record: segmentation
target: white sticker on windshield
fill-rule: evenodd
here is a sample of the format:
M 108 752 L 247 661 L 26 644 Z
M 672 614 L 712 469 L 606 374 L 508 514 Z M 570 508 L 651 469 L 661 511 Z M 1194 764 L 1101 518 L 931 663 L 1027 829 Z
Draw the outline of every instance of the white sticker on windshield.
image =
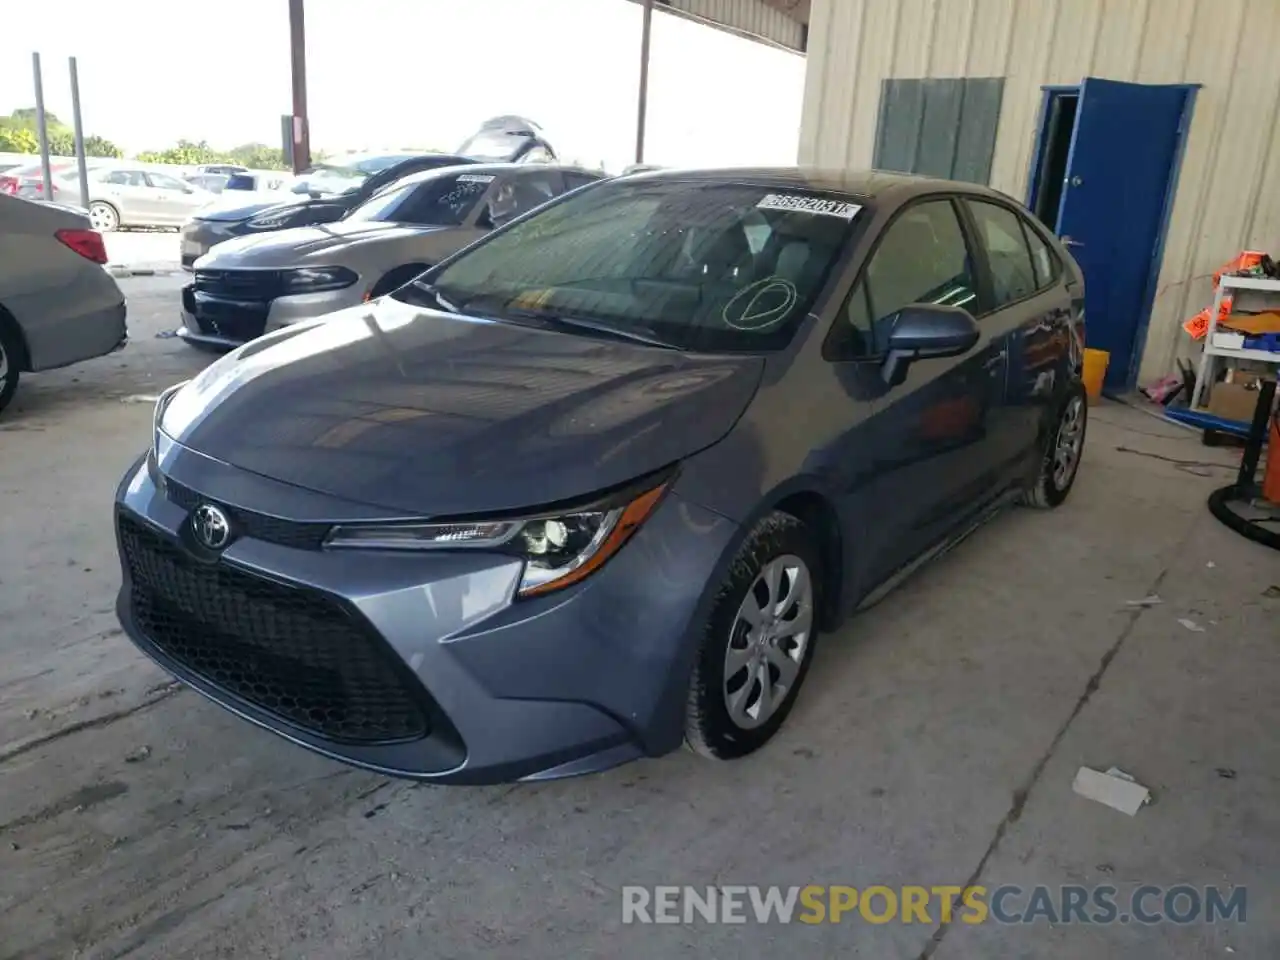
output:
M 839 217 L 846 220 L 851 220 L 862 209 L 861 205 L 852 203 L 804 195 L 769 193 L 757 203 L 757 208 L 796 211 Z
M 495 175 L 473 174 L 464 174 L 457 177 L 457 182 L 464 183 L 490 183 L 495 179 Z

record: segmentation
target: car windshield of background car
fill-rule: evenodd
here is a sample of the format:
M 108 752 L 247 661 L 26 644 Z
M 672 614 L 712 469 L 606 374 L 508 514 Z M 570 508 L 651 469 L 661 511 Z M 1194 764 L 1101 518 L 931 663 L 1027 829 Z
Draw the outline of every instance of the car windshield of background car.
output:
M 369 174 L 354 166 L 330 166 L 321 164 L 314 166 L 299 176 L 291 189 L 295 192 L 316 192 L 324 194 L 339 194 L 357 190 Z
M 647 336 L 686 350 L 775 350 L 785 345 L 821 290 L 861 205 L 848 198 L 761 186 L 690 181 L 630 182 L 620 180 L 600 185 L 542 209 L 468 251 L 427 280 L 440 295 L 466 312 L 468 304 L 493 316 L 519 319 L 540 314 L 595 321 Z M 411 286 L 402 295 L 411 298 L 423 294 Z
M 396 222 L 427 225 L 456 226 L 462 224 L 495 178 L 492 174 L 455 174 L 394 186 L 378 194 L 349 213 L 346 220 Z
M 412 158 L 415 154 L 393 154 L 381 156 L 370 157 L 351 165 L 352 168 L 367 176 L 384 171 L 395 165 Z

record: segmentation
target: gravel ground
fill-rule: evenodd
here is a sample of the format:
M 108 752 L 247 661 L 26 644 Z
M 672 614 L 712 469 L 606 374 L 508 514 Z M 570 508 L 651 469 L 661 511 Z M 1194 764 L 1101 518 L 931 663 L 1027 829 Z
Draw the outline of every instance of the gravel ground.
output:
M 822 645 L 802 701 L 777 741 L 754 758 L 719 766 L 683 753 L 579 780 L 508 788 L 442 788 L 394 782 L 322 760 L 242 722 L 170 681 L 122 637 L 112 611 L 119 578 L 109 511 L 115 482 L 148 437 L 151 395 L 198 370 L 208 358 L 159 333 L 173 327 L 180 275 L 126 279 L 133 340 L 123 353 L 24 381 L 15 407 L 0 420 L 0 624 L 0 958 L 170 958 L 737 957 L 1005 958 L 1280 956 L 1280 921 L 1268 906 L 1280 861 L 1280 703 L 1275 556 L 1218 527 L 1203 508 L 1205 494 L 1228 475 L 1220 466 L 1192 472 L 1119 446 L 1178 460 L 1226 459 L 1180 431 L 1121 406 L 1097 407 L 1080 485 L 1058 513 L 1007 513 Z M 979 883 L 1247 883 L 1254 898 L 1247 925 L 967 927 L 939 922 L 772 926 L 622 926 L 623 884 L 958 884 Z M 1132 819 L 1070 793 L 1079 764 L 1127 769 L 1156 792 L 1157 802 Z M 1164 601 L 1148 608 L 1125 605 L 1154 592 Z

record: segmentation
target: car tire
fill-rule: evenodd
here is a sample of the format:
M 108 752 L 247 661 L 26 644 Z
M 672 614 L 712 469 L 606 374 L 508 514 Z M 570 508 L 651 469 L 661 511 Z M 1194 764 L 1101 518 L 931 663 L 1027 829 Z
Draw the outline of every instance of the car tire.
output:
M 374 299 L 393 292 L 409 282 L 429 268 L 424 264 L 405 264 L 392 269 L 379 280 L 370 291 L 369 299 Z
M 94 201 L 88 207 L 91 226 L 100 233 L 108 233 L 117 230 L 120 225 L 119 213 L 112 204 L 102 201 Z
M 1060 405 L 1046 439 L 1045 445 L 1033 483 L 1023 491 L 1022 501 L 1024 505 L 1039 509 L 1052 509 L 1062 504 L 1068 496 L 1078 474 L 1087 429 L 1088 411 L 1087 396 L 1082 384 L 1073 383 Z
M 15 395 L 20 377 L 20 366 L 21 346 L 8 318 L 0 310 L 0 413 L 7 407 Z
M 688 748 L 711 759 L 728 760 L 744 756 L 765 745 L 785 722 L 807 674 L 817 639 L 816 621 L 821 595 L 819 552 L 803 523 L 791 514 L 774 511 L 756 525 L 731 563 L 728 576 L 714 603 L 695 662 L 686 704 L 685 737 Z M 767 677 L 772 696 L 766 699 L 763 680 Z

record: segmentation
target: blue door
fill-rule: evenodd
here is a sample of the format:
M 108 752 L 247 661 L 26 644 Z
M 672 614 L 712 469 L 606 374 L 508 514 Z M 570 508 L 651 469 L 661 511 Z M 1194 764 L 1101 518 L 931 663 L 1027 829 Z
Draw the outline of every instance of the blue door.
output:
M 1177 164 L 1190 88 L 1186 86 L 1139 85 L 1087 77 L 1082 84 L 1056 229 L 1085 274 L 1087 345 L 1111 353 L 1106 385 L 1123 388 L 1134 381 L 1141 352 L 1140 331 L 1144 333 L 1151 306 L 1173 177 Z

